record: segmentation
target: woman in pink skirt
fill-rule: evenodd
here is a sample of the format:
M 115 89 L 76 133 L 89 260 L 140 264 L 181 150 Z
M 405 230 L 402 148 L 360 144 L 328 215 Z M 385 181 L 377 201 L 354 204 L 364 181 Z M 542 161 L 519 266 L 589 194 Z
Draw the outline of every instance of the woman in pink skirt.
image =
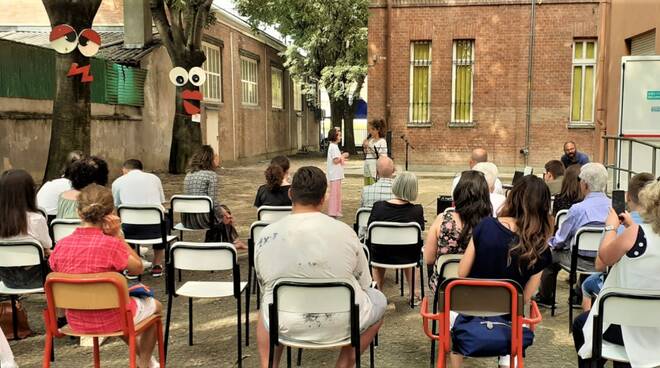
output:
M 343 166 L 348 159 L 348 152 L 341 153 L 338 146 L 338 143 L 341 139 L 341 132 L 338 128 L 332 127 L 328 133 L 328 140 L 330 143 L 328 148 L 327 161 L 327 173 L 329 184 L 328 211 L 328 215 L 335 218 L 338 218 L 342 216 L 341 182 L 344 177 L 344 173 Z

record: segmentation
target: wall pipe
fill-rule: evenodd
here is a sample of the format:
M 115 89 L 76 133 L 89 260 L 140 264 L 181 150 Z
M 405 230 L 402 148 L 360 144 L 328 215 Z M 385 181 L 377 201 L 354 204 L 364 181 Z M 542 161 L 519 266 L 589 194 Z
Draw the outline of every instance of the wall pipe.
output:
M 521 151 L 524 157 L 525 166 L 528 166 L 529 160 L 530 138 L 531 122 L 532 104 L 533 92 L 532 88 L 533 76 L 533 63 L 535 39 L 535 34 L 536 0 L 531 0 L 530 31 L 530 35 L 528 63 L 527 97 L 526 125 L 525 136 L 525 146 Z

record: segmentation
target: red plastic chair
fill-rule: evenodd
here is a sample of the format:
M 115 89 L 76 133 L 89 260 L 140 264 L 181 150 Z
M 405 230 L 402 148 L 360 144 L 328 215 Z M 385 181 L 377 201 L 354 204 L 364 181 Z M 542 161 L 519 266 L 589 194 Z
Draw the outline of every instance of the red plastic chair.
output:
M 438 313 L 429 313 L 428 296 L 423 299 L 420 313 L 423 318 L 424 333 L 430 338 L 438 341 L 438 349 L 437 368 L 445 368 L 446 354 L 451 351 L 450 316 L 450 311 L 473 316 L 491 316 L 507 314 L 511 315 L 511 335 L 510 366 L 514 368 L 516 359 L 519 368 L 524 368 L 523 353 L 523 324 L 528 325 L 533 331 L 542 318 L 535 301 L 531 301 L 531 314 L 530 318 L 525 318 L 523 311 L 524 307 L 521 287 L 515 281 L 507 280 L 466 279 L 449 279 L 440 286 L 438 301 Z M 434 320 L 439 322 L 439 334 L 434 334 L 429 327 L 429 322 Z
M 53 337 L 60 338 L 66 336 L 86 336 L 93 337 L 94 364 L 95 368 L 100 368 L 99 337 L 123 336 L 128 340 L 129 350 L 129 367 L 136 368 L 136 336 L 147 330 L 152 325 L 156 324 L 160 367 L 165 368 L 165 359 L 161 319 L 161 315 L 153 315 L 134 326 L 132 313 L 129 309 L 129 298 L 126 278 L 115 272 L 109 272 L 93 274 L 68 274 L 53 272 L 46 277 L 45 292 L 47 300 L 47 309 L 43 311 L 46 330 L 45 346 L 43 358 L 43 368 L 50 368 L 50 359 L 53 346 Z M 72 330 L 68 325 L 61 328 L 57 328 L 56 308 L 84 310 L 94 310 L 117 309 L 122 317 L 121 322 L 122 326 L 121 330 L 109 333 L 102 332 L 96 333 L 78 333 Z

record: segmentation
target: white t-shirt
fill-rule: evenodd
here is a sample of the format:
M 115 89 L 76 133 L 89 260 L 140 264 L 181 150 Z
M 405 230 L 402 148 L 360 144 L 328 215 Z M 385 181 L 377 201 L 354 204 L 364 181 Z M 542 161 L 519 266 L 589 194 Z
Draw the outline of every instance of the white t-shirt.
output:
M 276 280 L 280 278 L 341 278 L 350 280 L 355 291 L 355 300 L 359 307 L 360 320 L 361 324 L 373 322 L 372 310 L 374 306 L 366 291 L 370 287 L 371 279 L 365 255 L 355 232 L 347 225 L 331 218 L 320 212 L 292 214 L 266 227 L 261 233 L 261 237 L 255 246 L 255 269 L 263 294 L 261 309 L 264 320 L 268 326 L 268 306 L 273 300 L 273 288 Z M 283 314 L 280 312 L 280 333 L 285 336 L 288 331 L 295 335 L 297 340 L 324 342 L 336 341 L 344 336 L 349 325 L 344 316 L 320 315 Z
M 499 178 L 495 178 L 494 189 L 494 193 L 504 195 L 505 193 L 503 189 L 502 184 Z M 461 173 L 458 173 L 454 179 L 452 185 L 451 191 L 452 195 L 454 190 L 460 181 Z
M 58 178 L 43 184 L 36 195 L 37 205 L 45 209 L 48 215 L 57 215 L 57 206 L 60 195 L 64 192 L 73 189 L 70 180 L 65 178 Z
M 493 210 L 493 217 L 497 217 L 497 213 L 501 208 L 505 202 L 506 198 L 504 195 L 495 193 L 490 193 L 490 199 Z
M 327 161 L 327 176 L 329 181 L 340 180 L 344 178 L 344 170 L 342 164 L 336 164 L 332 161 L 336 158 L 341 158 L 341 153 L 337 144 L 335 143 L 330 143 L 328 148 Z
M 160 179 L 155 175 L 150 173 L 146 173 L 140 170 L 135 169 L 130 171 L 126 174 L 116 179 L 112 184 L 112 191 L 116 207 L 121 204 L 136 205 L 162 205 L 165 200 L 163 189 Z
M 49 234 L 47 220 L 41 213 L 27 212 L 27 224 L 28 222 L 27 234 L 18 235 L 8 238 L 1 239 L 4 241 L 25 240 L 36 240 L 41 245 L 43 249 L 52 249 L 52 241 Z

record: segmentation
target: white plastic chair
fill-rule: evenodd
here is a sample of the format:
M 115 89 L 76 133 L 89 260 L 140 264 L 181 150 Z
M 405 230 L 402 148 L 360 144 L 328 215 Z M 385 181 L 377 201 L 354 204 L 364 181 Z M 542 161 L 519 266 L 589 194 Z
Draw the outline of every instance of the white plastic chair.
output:
M 593 308 L 593 332 L 592 359 L 596 361 L 601 358 L 621 362 L 629 363 L 629 358 L 624 347 L 603 340 L 604 325 L 616 324 L 622 326 L 660 328 L 660 319 L 655 317 L 660 309 L 660 291 L 654 290 L 637 290 L 609 287 L 601 290 L 598 299 Z
M 80 219 L 67 219 L 55 218 L 50 224 L 50 228 L 53 242 L 56 243 L 63 238 L 70 235 L 74 232 L 76 228 L 80 227 L 82 223 Z
M 266 222 L 271 223 L 275 222 L 291 214 L 292 206 L 262 206 L 257 209 L 257 220 Z
M 323 349 L 351 345 L 355 351 L 356 367 L 360 368 L 360 334 L 359 307 L 355 300 L 355 291 L 350 281 L 342 279 L 309 279 L 283 278 L 276 281 L 273 290 L 273 302 L 269 304 L 269 333 L 270 337 L 269 362 L 271 368 L 273 364 L 275 346 L 280 344 L 287 347 L 287 359 L 290 367 L 291 347 L 298 348 L 298 365 L 301 365 L 301 349 L 305 348 L 316 349 Z M 281 334 L 279 323 L 281 314 L 313 315 L 318 314 L 332 315 L 333 324 L 346 326 L 345 335 L 337 337 L 337 341 L 328 343 L 309 341 L 297 336 Z M 374 345 L 373 340 L 370 346 L 371 365 L 373 368 L 373 351 Z
M 441 284 L 447 279 L 458 278 L 458 269 L 459 263 L 463 256 L 463 254 L 442 254 L 436 261 L 439 276 L 438 279 L 436 292 L 434 293 L 433 308 L 433 312 L 434 314 L 438 312 L 437 308 L 438 304 L 438 292 L 441 288 Z M 436 351 L 435 340 L 431 338 L 431 355 L 430 357 L 431 367 L 434 366 Z M 437 334 L 437 320 L 432 320 L 432 330 L 433 334 Z
M 185 226 L 180 222 L 173 226 L 173 230 L 178 230 L 180 234 L 179 239 L 183 241 L 183 233 L 187 231 L 191 232 L 208 230 L 215 222 L 216 218 L 214 213 L 213 200 L 208 196 L 182 195 L 172 195 L 170 202 L 170 219 L 174 222 L 174 213 L 187 214 L 208 214 L 210 222 L 207 227 L 199 229 L 192 229 Z
M 141 245 L 147 245 L 168 244 L 177 239 L 177 235 L 168 235 L 167 225 L 162 207 L 155 205 L 120 205 L 117 210 L 119 216 L 121 220 L 122 224 L 135 225 L 159 225 L 161 233 L 159 237 L 147 239 L 138 239 L 126 238 L 125 241 L 130 244 Z M 139 254 L 139 246 L 138 251 Z
M 264 221 L 255 221 L 250 228 L 250 236 L 248 239 L 248 291 L 246 299 L 246 303 L 248 312 L 249 314 L 249 292 L 256 293 L 256 308 L 260 310 L 260 289 L 256 278 L 255 265 L 255 245 L 258 241 L 261 233 L 265 227 L 269 225 L 269 223 Z
M 376 221 L 369 224 L 367 234 L 367 244 L 370 246 L 371 256 L 370 266 L 396 270 L 419 267 L 420 273 L 421 296 L 424 297 L 424 290 L 423 271 L 421 264 L 422 230 L 419 224 L 415 222 L 401 223 L 380 221 Z M 410 248 L 410 259 L 402 263 L 392 263 L 380 254 L 386 255 L 390 250 L 396 248 Z M 413 290 L 410 290 L 410 301 L 411 307 L 414 307 L 414 296 L 415 274 L 413 269 L 412 278 Z M 401 286 L 401 295 L 403 295 L 404 283 L 402 279 Z
M 165 355 L 167 353 L 173 296 L 183 296 L 188 298 L 189 316 L 189 334 L 188 345 L 193 346 L 193 298 L 212 298 L 216 299 L 231 296 L 236 299 L 237 317 L 237 332 L 238 366 L 242 368 L 242 341 L 241 318 L 241 294 L 248 283 L 240 281 L 240 269 L 237 263 L 237 255 L 235 247 L 229 243 L 213 243 L 175 242 L 169 250 L 168 272 L 172 275 L 175 269 L 193 271 L 232 271 L 232 281 L 187 281 L 181 286 L 176 288 L 174 277 L 168 278 L 168 299 L 165 336 Z M 245 317 L 246 331 L 249 331 L 249 316 L 246 310 Z
M 555 234 L 559 233 L 559 231 L 562 225 L 565 221 L 569 210 L 568 209 L 564 209 L 559 211 L 558 211 L 556 215 L 555 216 Z
M 355 222 L 353 226 L 356 233 L 361 240 L 365 235 L 368 222 L 371 213 L 372 207 L 361 207 L 356 210 Z

